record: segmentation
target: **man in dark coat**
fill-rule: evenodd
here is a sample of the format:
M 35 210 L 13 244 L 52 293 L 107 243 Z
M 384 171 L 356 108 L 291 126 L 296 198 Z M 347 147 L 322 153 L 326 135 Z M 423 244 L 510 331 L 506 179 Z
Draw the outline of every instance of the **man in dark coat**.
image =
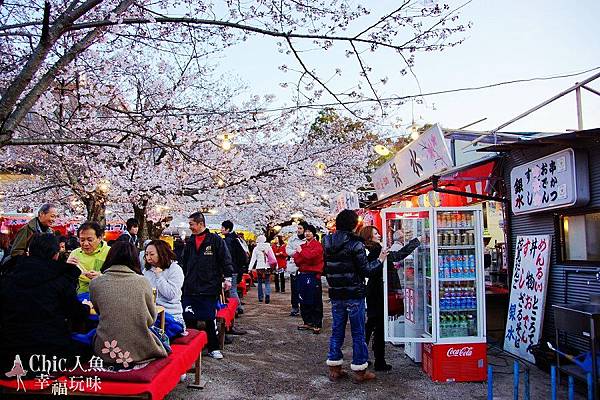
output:
M 34 218 L 19 230 L 14 240 L 10 253 L 12 258 L 23 255 L 27 255 L 27 250 L 30 242 L 34 234 L 39 233 L 53 233 L 52 226 L 58 217 L 57 206 L 47 203 L 40 207 L 37 217 Z
M 375 379 L 375 374 L 367 370 L 368 364 L 368 350 L 365 340 L 365 302 L 366 292 L 365 277 L 373 276 L 382 270 L 387 251 L 383 250 L 377 259 L 372 262 L 368 262 L 363 239 L 353 233 L 358 223 L 358 215 L 352 210 L 343 210 L 336 218 L 336 232 L 324 238 L 324 251 L 325 265 L 324 269 L 329 287 L 329 293 L 332 309 L 332 331 L 327 362 L 330 370 L 330 380 L 335 381 L 347 375 L 342 369 L 343 357 L 341 349 L 344 339 L 346 323 L 350 319 L 353 345 L 353 354 L 351 368 L 355 374 L 353 378 L 356 383 Z
M 182 266 L 185 275 L 183 287 L 182 305 L 184 309 L 183 315 L 187 326 L 192 327 L 196 326 L 197 321 L 205 321 L 208 340 L 208 356 L 217 359 L 224 358 L 219 350 L 219 346 L 216 328 L 216 302 L 223 288 L 228 291 L 231 287 L 233 267 L 229 251 L 224 241 L 220 236 L 210 232 L 206 227 L 205 218 L 201 212 L 195 212 L 189 216 L 189 227 L 192 233 L 186 244 L 183 254 L 183 261 Z
M 86 321 L 90 308 L 78 301 L 76 291 L 80 271 L 75 265 L 57 261 L 59 254 L 59 242 L 53 234 L 45 234 L 34 234 L 29 244 L 29 257 L 19 257 L 16 267 L 11 269 L 0 277 L 0 365 L 0 371 L 7 371 L 13 366 L 13 361 L 18 353 L 25 364 L 29 365 L 30 357 L 46 355 L 46 359 L 51 360 L 53 356 L 66 359 L 66 364 L 71 365 L 76 355 L 83 355 L 88 359 L 82 358 L 82 362 L 89 360 L 91 354 L 87 354 L 82 345 L 72 340 L 68 321 Z
M 117 241 L 123 241 L 128 242 L 139 248 L 139 240 L 138 236 L 139 226 L 139 222 L 134 218 L 129 218 L 126 222 L 126 230 L 123 234 L 118 237 Z

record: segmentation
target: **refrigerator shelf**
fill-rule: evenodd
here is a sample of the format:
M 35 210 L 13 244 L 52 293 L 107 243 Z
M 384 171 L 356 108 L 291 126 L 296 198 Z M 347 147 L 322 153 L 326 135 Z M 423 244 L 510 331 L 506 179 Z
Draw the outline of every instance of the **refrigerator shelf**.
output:
M 441 282 L 450 282 L 467 281 L 474 281 L 478 279 L 475 277 L 471 277 L 469 278 L 439 278 L 437 279 Z
M 437 229 L 438 230 L 474 230 L 474 228 L 473 226 L 455 227 L 442 227 L 438 226 Z
M 477 311 L 477 310 L 476 306 L 475 308 L 469 308 L 451 309 L 440 309 L 440 313 L 447 313 L 462 312 L 473 311 Z
M 438 249 L 443 250 L 459 250 L 470 249 L 474 249 L 477 247 L 474 245 L 455 245 L 453 246 L 438 246 Z

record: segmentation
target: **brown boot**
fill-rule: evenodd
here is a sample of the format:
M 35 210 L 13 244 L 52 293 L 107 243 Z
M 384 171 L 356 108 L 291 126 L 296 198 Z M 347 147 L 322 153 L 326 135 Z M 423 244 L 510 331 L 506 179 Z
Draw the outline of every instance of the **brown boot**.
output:
M 329 366 L 329 380 L 333 382 L 337 381 L 348 376 L 347 372 L 342 370 L 342 366 L 341 365 L 339 366 Z
M 357 383 L 356 384 L 374 380 L 376 379 L 376 375 L 372 372 L 368 371 L 365 369 L 366 370 L 359 371 L 355 371 L 353 377 L 352 376 L 353 383 Z

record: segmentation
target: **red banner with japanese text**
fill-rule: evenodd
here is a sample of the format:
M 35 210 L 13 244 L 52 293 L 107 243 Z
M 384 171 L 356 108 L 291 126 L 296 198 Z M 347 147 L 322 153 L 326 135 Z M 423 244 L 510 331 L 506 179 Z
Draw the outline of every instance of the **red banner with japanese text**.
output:
M 532 352 L 532 346 L 537 344 L 541 337 L 547 287 L 551 247 L 549 235 L 540 235 L 536 236 L 517 236 L 514 267 L 504 344 L 504 350 L 533 363 L 535 359 Z

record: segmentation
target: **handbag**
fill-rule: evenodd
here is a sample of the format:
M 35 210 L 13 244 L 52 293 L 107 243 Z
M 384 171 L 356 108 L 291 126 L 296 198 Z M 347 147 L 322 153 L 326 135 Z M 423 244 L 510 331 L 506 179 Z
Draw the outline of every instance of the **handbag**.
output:
M 149 329 L 159 340 L 169 355 L 172 351 L 169 338 L 164 331 L 155 325 L 152 325 Z

